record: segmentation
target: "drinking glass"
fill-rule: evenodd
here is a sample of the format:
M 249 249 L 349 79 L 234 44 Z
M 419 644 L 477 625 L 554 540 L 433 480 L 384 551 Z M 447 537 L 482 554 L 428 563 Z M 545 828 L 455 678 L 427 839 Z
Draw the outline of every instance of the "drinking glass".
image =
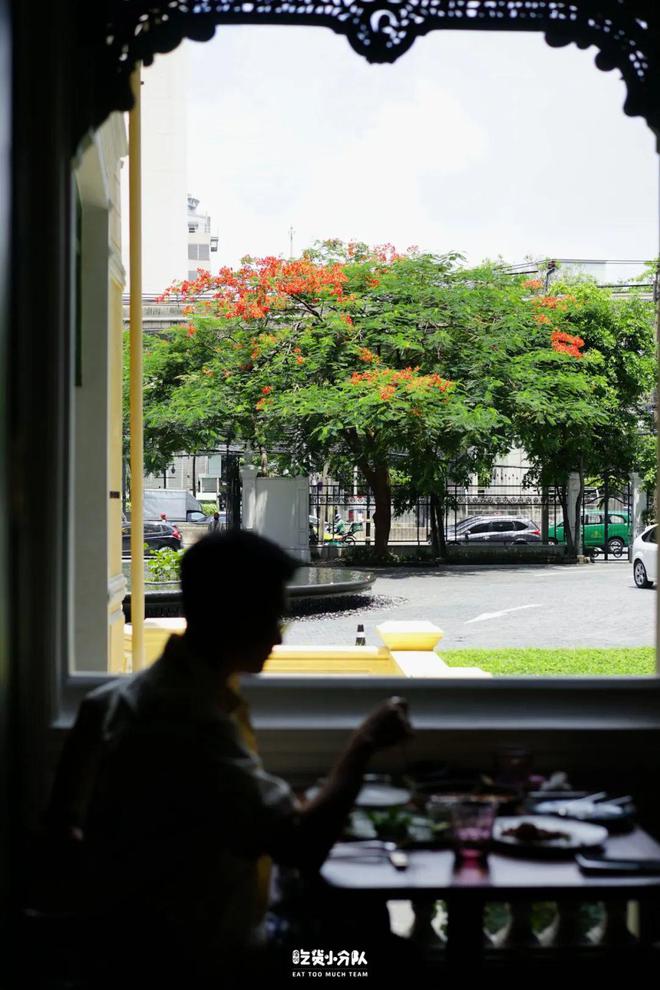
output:
M 485 860 L 490 847 L 494 822 L 496 814 L 496 803 L 490 800 L 465 800 L 453 804 L 450 809 L 453 841 L 458 860 L 469 864 Z

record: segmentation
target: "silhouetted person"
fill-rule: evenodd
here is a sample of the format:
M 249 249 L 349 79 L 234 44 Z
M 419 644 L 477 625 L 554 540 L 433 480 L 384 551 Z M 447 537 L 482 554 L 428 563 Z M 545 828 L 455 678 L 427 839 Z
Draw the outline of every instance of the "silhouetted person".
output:
M 215 533 L 220 531 L 220 515 L 218 511 L 215 511 L 207 527 L 209 533 Z
M 82 704 L 62 757 L 51 808 L 51 823 L 82 835 L 86 856 L 86 893 L 97 985 L 190 988 L 233 986 L 243 978 L 254 945 L 258 943 L 259 902 L 258 861 L 263 856 L 313 872 L 320 866 L 338 836 L 360 788 L 363 771 L 374 752 L 411 735 L 404 702 L 394 698 L 377 708 L 352 736 L 315 801 L 301 808 L 286 782 L 265 772 L 239 724 L 245 706 L 232 688 L 233 674 L 260 672 L 274 645 L 280 642 L 280 620 L 286 609 L 285 585 L 299 565 L 272 542 L 245 531 L 207 535 L 182 557 L 181 582 L 187 632 L 170 638 L 161 657 L 152 666 L 129 679 L 115 681 L 91 693 Z

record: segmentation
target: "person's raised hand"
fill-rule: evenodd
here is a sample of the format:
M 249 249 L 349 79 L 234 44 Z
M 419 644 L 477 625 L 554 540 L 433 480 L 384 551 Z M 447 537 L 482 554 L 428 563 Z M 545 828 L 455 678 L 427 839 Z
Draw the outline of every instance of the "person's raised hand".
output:
M 377 707 L 365 720 L 356 731 L 353 738 L 353 744 L 357 746 L 366 746 L 376 751 L 408 740 L 414 735 L 408 716 L 408 706 L 406 700 L 399 697 L 392 697 Z

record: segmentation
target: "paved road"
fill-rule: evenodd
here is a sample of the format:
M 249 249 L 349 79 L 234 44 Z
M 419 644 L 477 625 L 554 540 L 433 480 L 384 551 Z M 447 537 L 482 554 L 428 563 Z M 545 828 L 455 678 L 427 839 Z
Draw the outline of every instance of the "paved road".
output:
M 285 643 L 354 643 L 357 622 L 364 622 L 367 644 L 379 644 L 375 626 L 386 620 L 430 619 L 445 631 L 444 649 L 495 647 L 652 646 L 655 634 L 655 592 L 637 589 L 633 583 L 631 566 L 624 560 L 577 566 L 538 566 L 502 567 L 469 565 L 438 570 L 394 569 L 380 572 L 373 586 L 374 606 L 292 620 L 285 630 Z

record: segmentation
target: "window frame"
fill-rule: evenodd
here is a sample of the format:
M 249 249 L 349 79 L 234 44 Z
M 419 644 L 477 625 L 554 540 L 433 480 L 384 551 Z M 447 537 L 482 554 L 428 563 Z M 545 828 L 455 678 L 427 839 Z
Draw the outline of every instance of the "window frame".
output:
M 252 705 L 256 727 L 275 731 L 346 728 L 353 727 L 357 718 L 386 694 L 403 693 L 409 698 L 416 723 L 424 730 L 526 729 L 579 730 L 595 728 L 635 730 L 660 729 L 660 678 L 657 674 L 641 678 L 486 678 L 479 680 L 405 679 L 306 677 L 245 678 L 245 692 Z M 60 726 L 70 724 L 80 701 L 88 691 L 113 679 L 109 674 L 88 675 L 70 672 L 68 650 L 57 652 L 60 666 L 55 672 L 51 709 L 54 713 L 54 724 Z M 563 522 L 556 529 L 563 532 Z
M 247 676 L 242 679 L 243 692 L 251 707 L 254 729 L 278 733 L 349 732 L 368 711 L 388 696 L 403 695 L 408 699 L 416 730 L 435 733 L 451 731 L 594 731 L 660 731 L 660 675 L 640 677 L 601 678 L 573 677 L 554 678 L 528 677 L 468 679 L 388 678 L 364 677 Z M 60 673 L 53 727 L 63 729 L 72 725 L 79 704 L 88 692 L 116 678 L 111 675 Z

